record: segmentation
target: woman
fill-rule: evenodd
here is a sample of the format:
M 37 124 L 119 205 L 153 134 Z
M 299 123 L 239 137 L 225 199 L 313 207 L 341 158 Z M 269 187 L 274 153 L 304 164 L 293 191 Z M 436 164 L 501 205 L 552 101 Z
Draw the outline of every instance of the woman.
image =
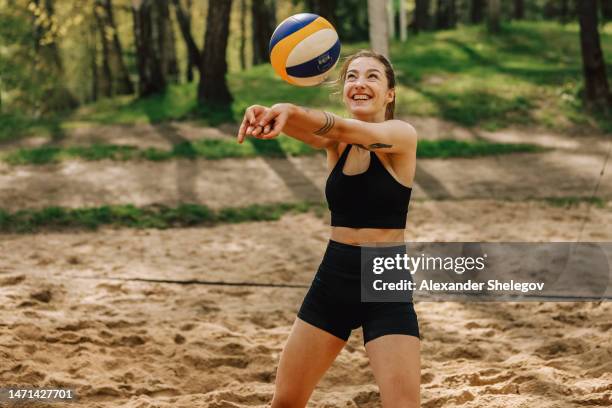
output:
M 314 388 L 346 343 L 352 330 L 362 325 L 366 352 L 380 391 L 383 408 L 399 407 L 404 408 L 420 406 L 420 344 L 417 318 L 412 303 L 362 303 L 360 297 L 360 244 L 368 243 L 403 242 L 407 212 L 415 170 L 417 137 L 414 128 L 408 123 L 393 119 L 395 99 L 395 79 L 393 69 L 385 57 L 371 51 L 360 51 L 347 59 L 341 70 L 340 79 L 343 83 L 343 101 L 352 119 L 344 119 L 330 113 L 283 103 L 268 108 L 257 105 L 248 108 L 238 134 L 239 144 L 248 135 L 263 139 L 274 138 L 282 132 L 315 148 L 326 149 L 330 172 L 325 191 L 331 213 L 331 238 L 323 260 L 301 307 L 281 356 L 277 373 L 272 408 L 291 407 L 305 407 Z

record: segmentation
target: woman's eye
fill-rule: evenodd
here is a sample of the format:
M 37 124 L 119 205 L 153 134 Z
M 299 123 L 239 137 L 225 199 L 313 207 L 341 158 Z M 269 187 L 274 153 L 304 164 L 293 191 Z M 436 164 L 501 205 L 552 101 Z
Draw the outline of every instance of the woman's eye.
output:
M 376 79 L 378 78 L 378 76 L 374 74 L 370 74 L 369 77 L 369 78 L 373 78 L 372 77 Z

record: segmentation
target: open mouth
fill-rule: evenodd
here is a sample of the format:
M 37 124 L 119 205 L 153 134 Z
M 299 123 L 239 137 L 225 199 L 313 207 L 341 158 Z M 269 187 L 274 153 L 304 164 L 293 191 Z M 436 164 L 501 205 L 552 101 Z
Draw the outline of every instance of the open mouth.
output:
M 359 101 L 363 101 L 371 99 L 372 98 L 368 95 L 362 94 L 355 94 L 354 96 L 353 94 L 352 100 Z

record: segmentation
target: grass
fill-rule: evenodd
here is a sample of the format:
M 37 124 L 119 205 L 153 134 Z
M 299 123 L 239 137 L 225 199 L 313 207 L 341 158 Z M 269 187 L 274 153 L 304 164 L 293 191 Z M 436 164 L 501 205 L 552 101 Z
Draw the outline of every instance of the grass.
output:
M 574 23 L 565 26 L 548 22 L 515 22 L 504 26 L 500 35 L 492 36 L 481 27 L 465 27 L 459 30 L 445 31 L 420 36 L 410 43 L 409 48 L 399 42 L 392 45 L 395 68 L 402 74 L 399 78 L 401 92 L 407 96 L 398 101 L 398 111 L 411 114 L 439 116 L 466 126 L 478 126 L 492 130 L 516 124 L 542 126 L 561 131 L 578 126 L 598 127 L 604 130 L 612 129 L 612 118 L 604 118 L 585 112 L 581 104 L 582 71 L 578 27 Z M 608 60 L 608 67 L 612 67 L 612 42 L 609 33 L 602 33 L 601 42 Z
M 132 205 L 108 205 L 92 208 L 82 208 L 70 209 L 59 207 L 49 207 L 37 210 L 30 209 L 22 210 L 11 213 L 0 209 L 0 232 L 7 233 L 28 233 L 43 230 L 87 229 L 94 230 L 104 225 L 137 228 L 155 228 L 162 229 L 178 227 L 188 227 L 204 225 L 210 226 L 220 223 L 237 223 L 255 221 L 272 221 L 280 219 L 286 213 L 302 213 L 310 211 L 320 212 L 323 208 L 322 203 L 298 202 L 296 203 L 279 203 L 213 210 L 206 206 L 197 204 L 182 204 L 176 207 L 170 207 L 158 205 L 138 208 Z
M 21 114 L 14 114 L 0 113 L 0 143 L 18 139 L 24 136 L 33 135 L 47 137 L 53 139 L 61 137 L 62 133 L 62 115 L 37 118 L 28 117 Z
M 486 156 L 515 153 L 538 152 L 545 150 L 541 147 L 530 144 L 502 143 L 495 143 L 480 141 L 469 142 L 453 140 L 441 140 L 437 141 L 423 140 L 418 142 L 417 153 L 417 158 L 448 158 L 459 157 L 466 158 L 471 157 Z
M 514 125 L 540 126 L 563 132 L 568 131 L 595 129 L 612 132 L 612 117 L 586 111 L 582 103 L 582 70 L 578 27 L 576 23 L 564 25 L 552 22 L 513 22 L 505 24 L 500 35 L 490 35 L 480 26 L 461 27 L 456 30 L 441 31 L 411 36 L 406 43 L 392 42 L 390 48 L 398 80 L 397 115 L 436 116 L 469 127 L 479 126 L 490 131 Z M 60 130 L 88 123 L 105 124 L 155 123 L 164 121 L 190 119 L 211 125 L 240 119 L 246 107 L 255 103 L 269 105 L 283 101 L 324 109 L 340 114 L 345 113 L 340 99 L 329 86 L 301 88 L 286 84 L 275 75 L 268 63 L 228 75 L 228 80 L 234 100 L 230 110 L 208 109 L 199 108 L 196 103 L 196 83 L 170 86 L 164 94 L 142 99 L 128 96 L 102 100 L 82 107 L 68 117 L 52 120 L 0 117 L 0 141 L 35 133 L 56 133 Z M 608 28 L 599 34 L 612 81 L 612 32 Z M 367 43 L 343 45 L 343 55 L 368 47 Z
M 38 165 L 56 163 L 71 159 L 80 159 L 89 161 L 107 159 L 121 161 L 139 159 L 143 160 L 160 161 L 178 158 L 193 159 L 199 158 L 210 159 L 241 158 L 261 156 L 271 157 L 301 156 L 314 154 L 318 151 L 288 136 L 272 140 L 248 139 L 242 146 L 233 141 L 218 139 L 206 139 L 194 142 L 184 142 L 174 145 L 171 150 L 163 150 L 151 148 L 145 149 L 139 149 L 134 146 L 126 146 L 99 144 L 89 146 L 22 148 L 0 156 L 6 162 L 13 165 Z M 504 154 L 522 152 L 536 152 L 544 150 L 538 146 L 527 144 L 514 144 L 492 143 L 479 141 L 473 142 L 446 140 L 435 141 L 423 140 L 418 143 L 417 156 L 421 158 L 437 158 L 470 157 Z
M 153 228 L 160 229 L 215 225 L 220 224 L 279 220 L 283 215 L 291 213 L 303 213 L 311 211 L 321 217 L 326 210 L 325 203 L 307 202 L 258 204 L 242 207 L 236 207 L 214 210 L 204 205 L 196 204 L 182 204 L 176 207 L 157 205 L 138 207 L 131 205 L 108 205 L 90 208 L 78 208 L 48 207 L 41 209 L 29 209 L 19 210 L 13 213 L 0 209 L 0 233 L 32 233 L 53 230 L 94 230 L 102 226 L 109 226 L 135 228 Z M 569 196 L 567 197 L 548 197 L 540 200 L 557 207 L 570 207 L 585 203 L 602 208 L 606 206 L 606 201 L 598 197 L 585 197 Z
M 544 199 L 547 203 L 553 206 L 558 207 L 568 208 L 577 206 L 582 203 L 593 205 L 599 208 L 604 208 L 606 205 L 606 201 L 599 197 L 568 196 L 564 197 L 548 197 Z

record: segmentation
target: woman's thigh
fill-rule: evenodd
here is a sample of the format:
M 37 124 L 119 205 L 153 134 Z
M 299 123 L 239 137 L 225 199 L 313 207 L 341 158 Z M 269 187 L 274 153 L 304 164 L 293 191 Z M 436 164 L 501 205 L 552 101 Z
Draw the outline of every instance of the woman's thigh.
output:
M 271 408 L 284 407 L 304 407 L 317 383 L 333 362 L 346 343 L 347 342 L 300 319 L 296 318 L 290 334 L 281 355 L 277 371 L 274 397 Z
M 392 408 L 396 407 L 409 408 L 415 408 L 420 407 L 420 339 L 414 336 L 401 334 L 392 334 L 379 337 L 366 343 L 365 347 L 377 383 L 380 389 L 383 408 Z

